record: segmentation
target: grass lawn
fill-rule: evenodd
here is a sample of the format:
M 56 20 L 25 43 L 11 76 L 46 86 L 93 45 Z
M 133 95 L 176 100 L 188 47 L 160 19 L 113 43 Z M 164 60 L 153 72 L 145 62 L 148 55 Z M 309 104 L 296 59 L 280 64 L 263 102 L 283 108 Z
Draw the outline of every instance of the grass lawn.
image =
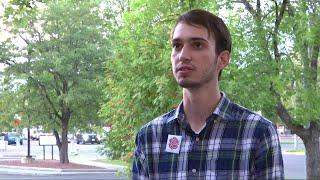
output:
M 130 164 L 121 160 L 117 160 L 107 159 L 102 159 L 97 161 L 102 162 L 108 164 L 118 165 L 125 166 L 129 166 Z
M 303 149 L 298 149 L 296 150 L 287 150 L 286 152 L 290 154 L 300 155 L 304 155 L 305 154 L 305 150 Z
M 290 141 L 280 141 L 281 144 L 294 144 L 294 142 Z M 296 144 L 303 144 L 303 142 L 299 142 Z

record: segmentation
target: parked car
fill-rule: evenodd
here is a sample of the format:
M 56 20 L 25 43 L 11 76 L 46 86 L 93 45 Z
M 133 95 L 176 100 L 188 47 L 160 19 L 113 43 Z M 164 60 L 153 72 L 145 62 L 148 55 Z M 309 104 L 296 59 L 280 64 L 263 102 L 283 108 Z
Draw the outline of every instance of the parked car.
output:
M 19 141 L 20 145 L 23 145 L 23 139 L 21 135 L 15 132 L 7 132 L 9 133 L 5 134 L 4 139 L 6 141 L 8 141 L 8 145 L 12 144 L 16 144 L 17 141 Z
M 76 143 L 78 144 L 82 144 L 89 143 L 93 144 L 95 143 L 100 144 L 100 140 L 95 133 L 78 133 L 76 136 Z
M 5 134 L 6 133 L 0 133 L 0 140 L 4 140 Z

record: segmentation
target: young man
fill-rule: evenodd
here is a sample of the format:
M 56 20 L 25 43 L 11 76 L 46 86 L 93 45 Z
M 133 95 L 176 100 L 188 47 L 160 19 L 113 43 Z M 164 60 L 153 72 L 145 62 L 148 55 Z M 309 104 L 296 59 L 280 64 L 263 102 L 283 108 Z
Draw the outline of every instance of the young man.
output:
M 231 51 L 231 39 L 229 31 L 223 21 L 218 17 L 206 11 L 200 10 L 192 10 L 180 16 L 177 21 L 172 34 L 172 47 L 171 60 L 173 73 L 177 82 L 183 89 L 183 99 L 178 108 L 153 120 L 141 128 L 137 135 L 132 173 L 134 179 L 265 179 L 284 179 L 282 156 L 277 131 L 270 121 L 230 101 L 223 92 L 219 91 L 219 76 L 223 68 L 228 65 Z

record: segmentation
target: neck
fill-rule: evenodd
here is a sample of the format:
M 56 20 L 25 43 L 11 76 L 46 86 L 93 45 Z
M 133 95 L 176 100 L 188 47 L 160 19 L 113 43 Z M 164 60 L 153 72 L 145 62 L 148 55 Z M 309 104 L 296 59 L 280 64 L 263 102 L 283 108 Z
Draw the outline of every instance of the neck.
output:
M 206 88 L 190 89 L 184 88 L 183 91 L 183 98 L 184 110 L 187 122 L 188 122 L 193 130 L 193 131 L 197 131 L 202 128 L 210 114 L 212 113 L 218 104 L 220 100 L 221 96 L 219 88 L 216 85 L 215 88 Z

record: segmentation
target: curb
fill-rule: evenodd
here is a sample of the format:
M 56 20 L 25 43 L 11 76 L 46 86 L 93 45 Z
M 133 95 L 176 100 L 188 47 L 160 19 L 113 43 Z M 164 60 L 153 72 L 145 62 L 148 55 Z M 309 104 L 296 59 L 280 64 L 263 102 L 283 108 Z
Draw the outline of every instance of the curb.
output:
M 100 170 L 99 168 L 95 169 L 61 169 L 49 168 L 29 167 L 14 166 L 0 165 L 0 173 L 15 174 L 30 174 L 34 175 L 36 174 L 40 174 L 44 175 L 44 174 L 48 175 L 53 174 L 79 174 L 98 173 L 115 173 L 119 171 L 115 170 L 102 168 Z
M 0 169 L 2 168 L 9 169 L 13 169 L 18 170 L 16 169 L 25 170 L 31 170 L 44 171 L 61 172 L 79 172 L 83 171 L 88 172 L 117 172 L 117 170 L 108 169 L 104 168 L 88 169 L 68 169 L 50 168 L 30 167 L 18 166 L 14 166 L 0 165 Z

